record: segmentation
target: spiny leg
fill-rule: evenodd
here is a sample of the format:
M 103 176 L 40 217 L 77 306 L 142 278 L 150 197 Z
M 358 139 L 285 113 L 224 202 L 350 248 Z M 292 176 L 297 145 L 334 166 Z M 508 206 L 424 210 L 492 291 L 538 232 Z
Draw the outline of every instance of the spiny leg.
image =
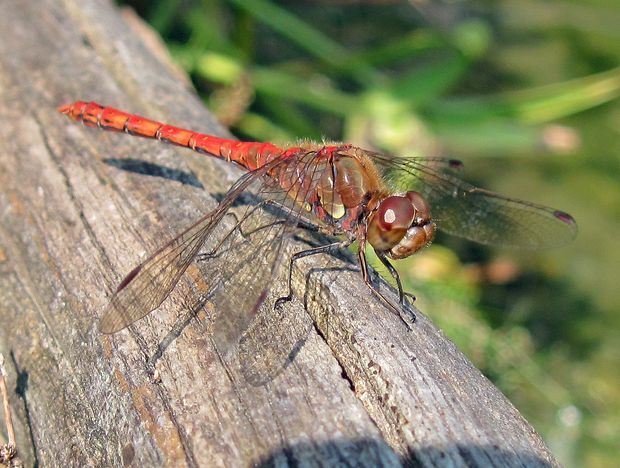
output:
M 253 234 L 268 227 L 289 223 L 289 220 L 293 217 L 298 217 L 298 214 L 292 209 L 273 200 L 264 200 L 247 214 L 244 217 L 240 222 L 234 213 L 230 213 L 237 221 L 237 227 L 242 238 L 247 238 Z M 285 216 L 271 223 L 257 227 L 245 233 L 242 228 L 242 222 L 250 216 L 255 209 L 264 205 L 273 206 L 283 211 Z M 321 227 L 315 224 L 310 221 L 299 218 L 296 221 L 295 227 L 307 230 L 313 232 L 322 232 Z
M 254 206 L 247 212 L 246 212 L 240 221 L 237 215 L 231 212 L 227 213 L 227 215 L 231 215 L 235 220 L 235 226 L 226 233 L 226 234 L 211 251 L 200 254 L 196 256 L 196 261 L 204 261 L 208 259 L 216 256 L 219 250 L 229 237 L 237 230 L 239 230 L 244 238 L 246 238 L 241 228 L 241 223 L 250 216 L 251 216 L 253 212 L 260 208 L 267 201 L 264 201 Z
M 373 285 L 370 278 L 367 261 L 363 248 L 361 246 L 358 252 L 358 257 L 360 264 L 362 276 L 365 283 L 374 294 L 383 302 L 387 305 L 390 311 L 399 317 L 409 330 L 412 330 L 412 325 L 416 320 L 416 316 L 411 311 L 407 314 L 404 312 L 405 306 L 404 298 L 406 294 L 402 292 L 402 288 L 398 274 L 391 264 L 386 260 L 387 264 L 382 261 L 382 262 L 388 269 L 397 282 L 399 289 L 399 298 L 400 300 L 399 307 L 396 306 L 379 291 Z
M 318 254 L 325 253 L 342 248 L 346 248 L 351 245 L 352 241 L 348 239 L 346 240 L 337 242 L 301 251 L 292 255 L 289 262 L 288 281 L 288 295 L 280 297 L 275 301 L 274 308 L 278 307 L 285 302 L 291 301 L 293 296 L 292 289 L 292 271 L 294 262 L 302 258 Z
M 391 275 L 394 279 L 397 285 L 399 296 L 399 303 L 401 307 L 399 315 L 400 317 L 402 310 L 406 308 L 406 303 L 405 298 L 409 298 L 412 302 L 416 299 L 414 295 L 410 293 L 404 291 L 400 278 L 400 275 L 394 267 L 383 253 L 376 252 L 377 256 L 383 265 L 387 268 Z M 415 322 L 417 316 L 412 312 L 409 312 Z

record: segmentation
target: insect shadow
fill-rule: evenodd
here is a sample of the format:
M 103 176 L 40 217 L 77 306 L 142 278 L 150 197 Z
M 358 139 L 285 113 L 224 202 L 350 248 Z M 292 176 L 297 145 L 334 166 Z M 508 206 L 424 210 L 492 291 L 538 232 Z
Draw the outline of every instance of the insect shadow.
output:
M 230 349 L 221 348 L 214 342 L 220 355 L 238 360 L 239 369 L 246 382 L 255 387 L 263 386 L 270 382 L 291 364 L 303 346 L 314 323 L 301 307 L 274 307 L 270 304 L 261 308 L 260 312 Z M 153 373 L 157 362 L 168 348 L 197 317 L 200 311 L 214 295 L 214 290 L 186 304 L 187 311 L 179 318 L 163 339 L 159 341 L 154 352 L 147 361 L 147 367 Z M 205 325 L 205 333 L 213 334 L 213 322 Z M 206 321 L 212 321 L 214 317 L 208 317 Z M 224 317 L 215 317 L 216 321 Z
M 273 298 L 262 306 L 256 316 L 239 335 L 232 347 L 221 347 L 214 341 L 220 354 L 234 357 L 246 382 L 254 387 L 265 386 L 292 364 L 304 345 L 310 332 L 315 325 L 307 310 L 311 285 L 316 280 L 316 276 L 322 277 L 319 281 L 330 283 L 336 279 L 333 275 L 323 276 L 332 272 L 343 272 L 343 267 L 312 267 L 307 273 L 305 280 L 305 292 L 304 296 L 285 305 L 276 307 Z M 194 291 L 189 293 L 184 302 L 185 313 L 180 316 L 164 338 L 160 340 L 154 352 L 148 360 L 148 368 L 153 369 L 166 350 L 192 322 L 205 327 L 204 332 L 211 335 L 219 329 L 217 321 L 226 320 L 226 314 L 216 313 L 214 317 L 207 313 L 207 321 L 201 325 L 195 322 L 200 312 L 215 295 L 221 285 L 216 284 L 212 289 L 202 295 Z M 346 271 L 358 271 L 352 266 L 343 266 Z M 347 253 L 335 256 L 346 261 Z
M 203 185 L 193 173 L 156 164 L 137 159 L 107 158 L 103 160 L 104 163 L 119 169 L 143 175 L 147 175 L 176 181 L 186 185 L 204 189 Z

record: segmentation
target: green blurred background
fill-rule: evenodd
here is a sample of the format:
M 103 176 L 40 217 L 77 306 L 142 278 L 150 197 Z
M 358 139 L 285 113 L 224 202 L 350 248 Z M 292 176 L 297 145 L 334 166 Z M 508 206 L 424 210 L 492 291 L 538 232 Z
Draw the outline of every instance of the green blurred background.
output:
M 509 195 L 561 208 L 575 216 L 581 230 L 575 242 L 552 251 L 534 252 L 501 251 L 442 236 L 425 252 L 397 263 L 408 289 L 418 296 L 417 306 L 434 320 L 509 398 L 542 435 L 565 466 L 617 466 L 620 453 L 620 300 L 618 267 L 620 260 L 620 6 L 617 0 L 392 1 L 378 0 L 269 1 L 265 0 L 134 0 L 119 3 L 131 6 L 157 30 L 180 66 L 186 70 L 207 105 L 239 138 L 288 142 L 301 138 L 342 140 L 400 155 L 448 156 L 465 160 L 467 180 Z

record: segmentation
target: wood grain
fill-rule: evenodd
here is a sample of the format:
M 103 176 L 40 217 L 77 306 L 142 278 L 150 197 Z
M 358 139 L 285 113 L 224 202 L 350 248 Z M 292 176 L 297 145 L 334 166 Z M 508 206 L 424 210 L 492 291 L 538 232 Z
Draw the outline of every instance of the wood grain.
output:
M 72 124 L 56 112 L 56 106 L 79 99 L 92 100 L 204 132 L 226 135 L 162 54 L 154 51 L 109 1 L 4 0 L 0 20 L 0 349 L 5 355 L 19 450 L 26 463 L 48 466 L 75 465 L 189 466 L 310 465 L 401 466 L 554 466 L 558 464 L 539 436 L 507 400 L 422 313 L 412 332 L 370 295 L 352 263 L 325 256 L 300 262 L 295 270 L 296 301 L 287 307 L 287 318 L 276 318 L 281 339 L 287 339 L 287 330 L 303 330 L 292 360 L 262 381 L 248 380 L 248 371 L 269 365 L 250 339 L 244 340 L 233 358 L 217 348 L 208 331 L 208 312 L 187 316 L 184 292 L 201 281 L 201 265 L 192 269 L 183 285 L 157 312 L 114 336 L 101 336 L 95 322 L 116 283 L 145 255 L 212 207 L 241 172 L 222 162 L 141 139 L 99 132 Z M 128 169 L 127 160 L 150 171 L 151 176 Z

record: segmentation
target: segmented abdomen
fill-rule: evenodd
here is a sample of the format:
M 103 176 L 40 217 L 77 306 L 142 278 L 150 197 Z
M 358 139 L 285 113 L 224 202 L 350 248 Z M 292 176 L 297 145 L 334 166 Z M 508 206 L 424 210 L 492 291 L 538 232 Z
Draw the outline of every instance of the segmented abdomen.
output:
M 78 101 L 71 104 L 59 107 L 59 111 L 89 127 L 97 127 L 104 130 L 122 132 L 143 137 L 156 139 L 160 141 L 190 148 L 198 152 L 211 155 L 237 163 L 249 170 L 253 170 L 272 161 L 287 152 L 271 143 L 245 142 L 217 137 L 188 130 L 156 121 L 91 102 Z

